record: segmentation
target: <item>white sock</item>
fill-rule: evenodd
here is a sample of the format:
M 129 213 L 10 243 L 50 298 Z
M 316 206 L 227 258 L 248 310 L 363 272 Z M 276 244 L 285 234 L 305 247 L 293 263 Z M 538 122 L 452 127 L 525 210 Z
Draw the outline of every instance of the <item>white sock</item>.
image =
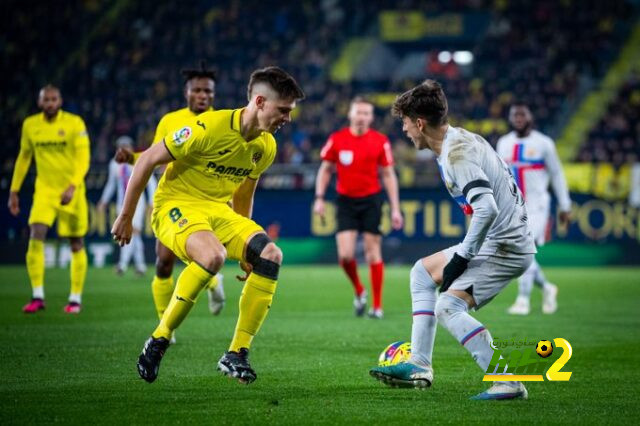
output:
M 422 264 L 422 260 L 418 260 L 411 269 L 410 278 L 410 285 L 412 300 L 413 319 L 411 341 L 411 361 L 419 365 L 432 365 L 432 357 L 437 321 L 435 315 L 435 307 L 437 298 L 435 282 Z
M 145 271 L 146 267 L 144 255 L 144 244 L 140 234 L 133 234 L 131 243 L 133 247 L 133 255 L 135 264 L 138 271 Z
M 81 304 L 81 294 L 79 294 L 71 293 L 69 297 L 69 302 L 73 302 L 76 303 Z
M 32 298 L 36 299 L 40 299 L 44 300 L 44 286 L 39 286 L 41 287 L 32 288 Z
M 519 288 L 518 299 L 529 301 L 531 292 L 533 285 L 535 274 L 535 269 L 534 264 L 537 265 L 534 261 L 525 272 L 520 276 L 518 280 Z
M 537 261 L 536 262 L 535 257 L 530 267 L 534 267 L 534 283 L 535 285 L 544 289 L 550 285 L 550 284 L 546 279 L 545 275 Z
M 490 344 L 492 340 L 490 333 L 480 322 L 468 314 L 468 307 L 466 302 L 462 299 L 446 293 L 440 295 L 436 304 L 436 315 L 439 323 L 443 326 L 463 345 L 483 371 L 486 371 L 488 367 L 494 352 Z
M 122 271 L 126 271 L 132 257 L 133 253 L 133 239 L 130 243 L 125 245 L 121 247 L 120 257 L 118 266 Z

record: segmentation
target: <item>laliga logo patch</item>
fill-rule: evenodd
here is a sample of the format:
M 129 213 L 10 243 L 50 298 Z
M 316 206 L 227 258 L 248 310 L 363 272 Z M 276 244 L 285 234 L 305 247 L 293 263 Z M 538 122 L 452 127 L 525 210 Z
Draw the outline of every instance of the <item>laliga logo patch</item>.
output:
M 183 127 L 183 128 L 175 132 L 173 140 L 175 145 L 181 145 L 189 139 L 192 133 L 192 132 L 190 127 Z
M 346 166 L 351 165 L 353 162 L 354 155 L 353 151 L 346 150 L 343 150 L 339 151 L 339 157 L 340 163 Z

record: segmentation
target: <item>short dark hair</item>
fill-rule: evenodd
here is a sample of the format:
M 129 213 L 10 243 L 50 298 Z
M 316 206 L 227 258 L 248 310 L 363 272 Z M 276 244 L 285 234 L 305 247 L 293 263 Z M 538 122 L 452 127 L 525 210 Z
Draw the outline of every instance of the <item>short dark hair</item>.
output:
M 217 77 L 217 75 L 215 71 L 207 68 L 206 63 L 203 59 L 200 63 L 200 68 L 186 69 L 181 70 L 181 73 L 184 78 L 184 83 L 185 85 L 191 80 L 195 78 L 206 78 L 211 79 L 215 84 Z
M 355 95 L 357 96 L 353 97 L 350 103 L 350 105 L 352 105 L 358 103 L 365 103 L 369 104 L 373 106 L 374 105 L 372 101 L 365 96 L 361 95 Z
M 256 70 L 251 74 L 247 92 L 248 99 L 251 100 L 251 95 L 254 85 L 261 83 L 266 83 L 277 92 L 280 98 L 289 99 L 301 100 L 305 98 L 305 94 L 294 78 L 282 69 L 275 66 L 271 66 Z
M 429 126 L 436 127 L 447 123 L 448 105 L 447 100 L 441 85 L 437 81 L 428 79 L 423 82 L 419 85 L 398 96 L 394 102 L 392 108 L 392 112 L 394 116 L 401 118 L 405 116 L 413 120 L 420 118 L 425 118 Z

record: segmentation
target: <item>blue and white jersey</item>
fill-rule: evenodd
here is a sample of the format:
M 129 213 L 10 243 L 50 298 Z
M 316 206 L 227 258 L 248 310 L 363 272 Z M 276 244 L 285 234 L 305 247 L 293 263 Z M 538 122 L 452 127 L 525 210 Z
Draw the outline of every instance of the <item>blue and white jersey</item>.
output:
M 442 145 L 441 154 L 437 159 L 445 185 L 450 194 L 466 214 L 474 215 L 472 206 L 477 198 L 488 195 L 493 197 L 498 210 L 497 216 L 489 228 L 483 241 L 473 241 L 478 234 L 470 228 L 462 245 L 462 256 L 470 258 L 476 255 L 492 255 L 501 250 L 512 253 L 523 254 L 536 253 L 535 244 L 527 223 L 527 215 L 522 194 L 516 184 L 507 165 L 503 162 L 487 141 L 480 136 L 462 129 L 449 126 Z
M 529 211 L 549 211 L 550 198 L 549 193 L 550 184 L 558 201 L 558 206 L 561 211 L 569 211 L 571 207 L 571 202 L 567 186 L 559 159 L 552 139 L 538 131 L 533 130 L 525 137 L 519 137 L 515 131 L 510 132 L 499 139 L 496 148 L 499 156 L 510 166 L 514 177 L 523 194 Z

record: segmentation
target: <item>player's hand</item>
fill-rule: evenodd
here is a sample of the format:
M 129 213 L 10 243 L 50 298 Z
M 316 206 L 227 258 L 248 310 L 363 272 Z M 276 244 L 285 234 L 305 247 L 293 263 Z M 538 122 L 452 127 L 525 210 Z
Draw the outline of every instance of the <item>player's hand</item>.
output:
M 121 148 L 118 148 L 115 154 L 114 158 L 116 162 L 121 164 L 124 163 L 133 164 L 134 160 L 134 158 L 133 151 L 127 148 L 119 147 Z
M 323 220 L 325 216 L 325 203 L 323 199 L 321 198 L 316 198 L 314 202 L 313 209 L 313 213 L 319 216 L 320 216 Z
M 19 200 L 18 193 L 16 192 L 10 192 L 9 194 L 8 207 L 10 212 L 13 216 L 17 216 L 20 212 L 19 204 Z
M 443 276 L 443 282 L 440 288 L 440 293 L 446 292 L 453 282 L 462 275 L 467 268 L 469 260 L 461 256 L 454 252 L 454 255 L 450 262 L 444 267 Z
M 66 205 L 70 203 L 73 198 L 75 190 L 76 189 L 74 185 L 70 185 L 63 193 L 61 199 L 61 205 Z
M 392 227 L 394 230 L 398 230 L 402 229 L 404 223 L 403 218 L 401 212 L 398 208 L 397 210 L 392 210 L 391 215 L 391 221 Z
M 240 268 L 244 271 L 245 275 L 243 276 L 239 275 L 235 275 L 238 280 L 243 282 L 247 280 L 253 268 L 252 265 L 244 261 L 240 261 L 239 264 Z
M 568 226 L 571 219 L 571 212 L 569 211 L 560 211 L 558 214 L 558 218 L 560 225 L 564 226 Z
M 111 230 L 111 234 L 113 235 L 113 239 L 122 247 L 130 242 L 133 231 L 132 221 L 130 217 L 119 215 L 116 219 Z

